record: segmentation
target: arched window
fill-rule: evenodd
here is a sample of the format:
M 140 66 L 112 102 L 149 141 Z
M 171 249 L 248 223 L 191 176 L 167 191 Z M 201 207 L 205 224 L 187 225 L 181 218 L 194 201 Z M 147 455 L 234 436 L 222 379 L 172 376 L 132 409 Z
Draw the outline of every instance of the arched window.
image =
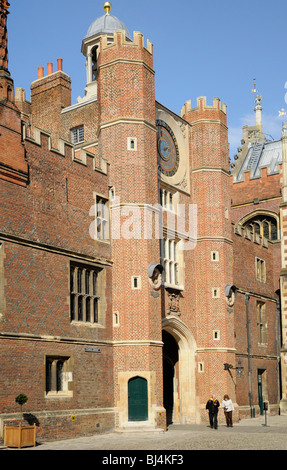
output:
M 278 222 L 276 218 L 271 215 L 266 214 L 257 214 L 244 221 L 242 225 L 250 230 L 251 233 L 257 234 L 271 241 L 275 241 L 278 240 Z
M 98 46 L 95 46 L 92 50 L 92 77 L 93 81 L 97 80 L 98 70 Z

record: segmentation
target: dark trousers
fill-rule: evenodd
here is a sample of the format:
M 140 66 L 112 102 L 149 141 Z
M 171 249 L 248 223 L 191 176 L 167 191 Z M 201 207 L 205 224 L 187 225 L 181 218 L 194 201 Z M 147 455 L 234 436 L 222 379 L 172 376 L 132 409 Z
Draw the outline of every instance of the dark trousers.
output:
M 209 412 L 209 419 L 211 428 L 217 429 L 218 425 L 218 422 L 217 417 L 218 413 L 217 412 L 215 413 Z
M 233 426 L 232 419 L 232 411 L 226 412 L 228 411 L 223 412 L 225 413 L 226 423 L 228 427 L 232 427 Z

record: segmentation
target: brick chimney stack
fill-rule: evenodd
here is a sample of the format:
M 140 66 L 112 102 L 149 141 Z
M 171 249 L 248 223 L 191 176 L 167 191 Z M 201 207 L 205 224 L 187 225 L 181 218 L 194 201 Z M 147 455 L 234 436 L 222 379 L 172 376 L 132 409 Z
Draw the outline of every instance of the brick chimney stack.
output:
M 63 59 L 57 59 L 57 71 L 53 73 L 53 63 L 49 62 L 47 65 L 47 74 L 45 77 L 44 68 L 42 67 L 38 67 L 38 78 L 31 85 L 31 101 L 33 125 L 34 125 L 52 134 L 53 144 L 57 142 L 59 135 L 61 113 L 62 109 L 71 105 L 71 80 L 69 76 L 63 72 Z

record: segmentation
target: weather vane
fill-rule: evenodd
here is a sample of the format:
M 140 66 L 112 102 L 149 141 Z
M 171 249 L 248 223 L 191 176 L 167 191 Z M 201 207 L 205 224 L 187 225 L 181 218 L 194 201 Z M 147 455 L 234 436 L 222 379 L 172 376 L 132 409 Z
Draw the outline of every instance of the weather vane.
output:
M 256 88 L 256 78 L 252 79 L 254 80 L 254 88 L 252 88 L 252 91 L 251 89 L 252 93 L 257 93 L 258 91 Z
M 259 90 L 256 87 L 256 78 L 252 79 L 254 80 L 254 88 L 251 89 L 252 93 L 258 93 L 256 97 L 255 102 L 257 106 L 261 106 L 262 98 L 263 97 L 259 94 Z

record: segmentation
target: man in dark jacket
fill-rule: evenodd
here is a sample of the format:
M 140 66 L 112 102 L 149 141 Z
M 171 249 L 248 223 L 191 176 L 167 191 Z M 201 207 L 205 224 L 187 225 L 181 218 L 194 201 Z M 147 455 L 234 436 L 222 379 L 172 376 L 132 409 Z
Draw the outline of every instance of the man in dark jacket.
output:
M 216 429 L 217 429 L 218 425 L 217 414 L 218 416 L 218 410 L 220 406 L 220 404 L 215 395 L 213 394 L 206 404 L 206 409 L 208 410 L 209 414 L 210 427 Z

